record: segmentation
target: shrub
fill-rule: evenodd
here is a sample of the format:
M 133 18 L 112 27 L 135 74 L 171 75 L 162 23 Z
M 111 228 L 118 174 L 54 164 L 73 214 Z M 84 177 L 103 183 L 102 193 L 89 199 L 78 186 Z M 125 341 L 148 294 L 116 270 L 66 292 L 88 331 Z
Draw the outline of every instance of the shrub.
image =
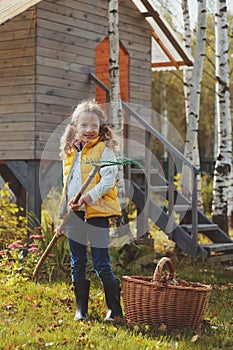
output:
M 7 248 L 8 245 L 19 240 L 27 238 L 27 222 L 25 217 L 19 214 L 23 211 L 23 208 L 19 208 L 16 204 L 12 202 L 8 183 L 5 183 L 3 188 L 0 191 L 0 237 L 1 235 L 0 248 L 1 250 Z
M 210 215 L 212 210 L 213 192 L 213 180 L 209 174 L 208 173 L 204 173 L 202 176 L 201 180 L 202 182 L 202 191 L 203 201 L 204 211 L 206 215 Z
M 19 279 L 23 278 L 27 279 L 32 277 L 32 273 L 40 257 L 52 238 L 54 229 L 54 224 L 45 210 L 42 213 L 42 225 L 33 214 L 28 213 L 28 219 L 32 222 L 37 222 L 38 226 L 30 229 L 27 224 L 27 218 L 19 214 L 23 209 L 18 207 L 15 203 L 12 202 L 8 184 L 6 183 L 0 191 L 0 216 L 1 220 L 0 231 L 1 236 L 0 251 L 0 271 L 5 274 L 6 279 Z M 52 274 L 60 273 L 60 270 L 64 270 L 64 265 L 69 259 L 69 254 L 67 244 L 67 240 L 60 239 L 54 248 L 52 253 L 45 262 L 42 271 L 44 277 L 48 277 L 51 279 Z

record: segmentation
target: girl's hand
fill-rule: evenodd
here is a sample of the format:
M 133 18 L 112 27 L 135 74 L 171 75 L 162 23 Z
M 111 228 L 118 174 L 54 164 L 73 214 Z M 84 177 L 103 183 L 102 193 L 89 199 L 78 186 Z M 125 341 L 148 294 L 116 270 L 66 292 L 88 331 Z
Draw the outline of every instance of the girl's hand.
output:
M 73 202 L 73 198 L 69 203 L 70 208 L 71 206 L 71 210 L 76 211 L 84 204 L 90 204 L 92 203 L 92 199 L 90 195 L 88 194 L 82 194 L 77 204 L 74 204 Z
M 64 236 L 64 232 L 62 231 L 60 226 L 57 226 L 54 231 L 54 235 L 58 238 L 62 236 L 63 234 Z

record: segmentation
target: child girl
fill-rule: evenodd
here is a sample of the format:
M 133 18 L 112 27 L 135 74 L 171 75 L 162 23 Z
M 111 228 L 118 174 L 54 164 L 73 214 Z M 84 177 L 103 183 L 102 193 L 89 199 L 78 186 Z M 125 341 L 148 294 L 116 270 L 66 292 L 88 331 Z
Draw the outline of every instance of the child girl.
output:
M 120 303 L 120 287 L 119 280 L 115 279 L 110 262 L 108 251 L 109 229 L 109 224 L 108 217 L 121 216 L 121 210 L 117 194 L 116 183 L 117 165 L 102 167 L 90 184 L 81 196 L 77 204 L 73 204 L 73 199 L 76 194 L 92 169 L 95 162 L 106 162 L 115 160 L 114 150 L 118 147 L 112 131 L 106 123 L 106 118 L 104 113 L 96 101 L 90 99 L 82 102 L 77 106 L 72 115 L 70 124 L 66 128 L 61 140 L 60 155 L 63 161 L 63 180 L 64 184 L 61 205 L 61 217 L 71 207 L 72 213 L 67 222 L 66 226 L 70 251 L 71 263 L 71 272 L 77 308 L 75 316 L 75 320 L 86 320 L 88 311 L 88 301 L 90 285 L 90 281 L 86 279 L 87 251 L 87 245 L 89 240 L 94 268 L 101 280 L 104 288 L 106 302 L 109 310 L 105 319 L 110 321 L 122 317 L 122 311 Z M 57 237 L 63 234 L 58 225 L 54 232 Z

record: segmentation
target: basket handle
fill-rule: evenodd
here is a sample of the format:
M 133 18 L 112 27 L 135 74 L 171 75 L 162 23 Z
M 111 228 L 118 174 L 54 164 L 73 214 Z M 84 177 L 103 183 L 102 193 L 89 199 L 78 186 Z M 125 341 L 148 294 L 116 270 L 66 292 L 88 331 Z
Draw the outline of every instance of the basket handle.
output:
M 164 257 L 160 259 L 156 267 L 152 278 L 152 282 L 161 282 L 162 278 L 162 271 L 165 264 L 167 264 L 169 269 L 169 273 L 168 278 L 171 279 L 175 278 L 176 274 L 171 261 L 169 258 L 165 257 Z

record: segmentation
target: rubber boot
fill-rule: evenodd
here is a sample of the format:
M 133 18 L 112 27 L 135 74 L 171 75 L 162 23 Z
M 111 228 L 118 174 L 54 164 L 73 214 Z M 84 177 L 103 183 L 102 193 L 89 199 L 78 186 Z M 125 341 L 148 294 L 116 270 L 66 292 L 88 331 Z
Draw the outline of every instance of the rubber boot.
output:
M 120 293 L 121 289 L 120 286 L 120 282 L 117 278 L 117 280 L 110 282 L 106 283 L 103 283 L 106 301 L 108 308 L 109 309 L 105 318 L 105 321 L 112 321 L 123 318 L 122 309 L 120 303 Z
M 76 311 L 75 315 L 74 320 L 85 320 L 87 319 L 88 307 L 88 303 L 90 286 L 90 282 L 89 280 L 85 280 L 85 281 L 78 282 L 74 282 L 74 292 L 76 300 Z

